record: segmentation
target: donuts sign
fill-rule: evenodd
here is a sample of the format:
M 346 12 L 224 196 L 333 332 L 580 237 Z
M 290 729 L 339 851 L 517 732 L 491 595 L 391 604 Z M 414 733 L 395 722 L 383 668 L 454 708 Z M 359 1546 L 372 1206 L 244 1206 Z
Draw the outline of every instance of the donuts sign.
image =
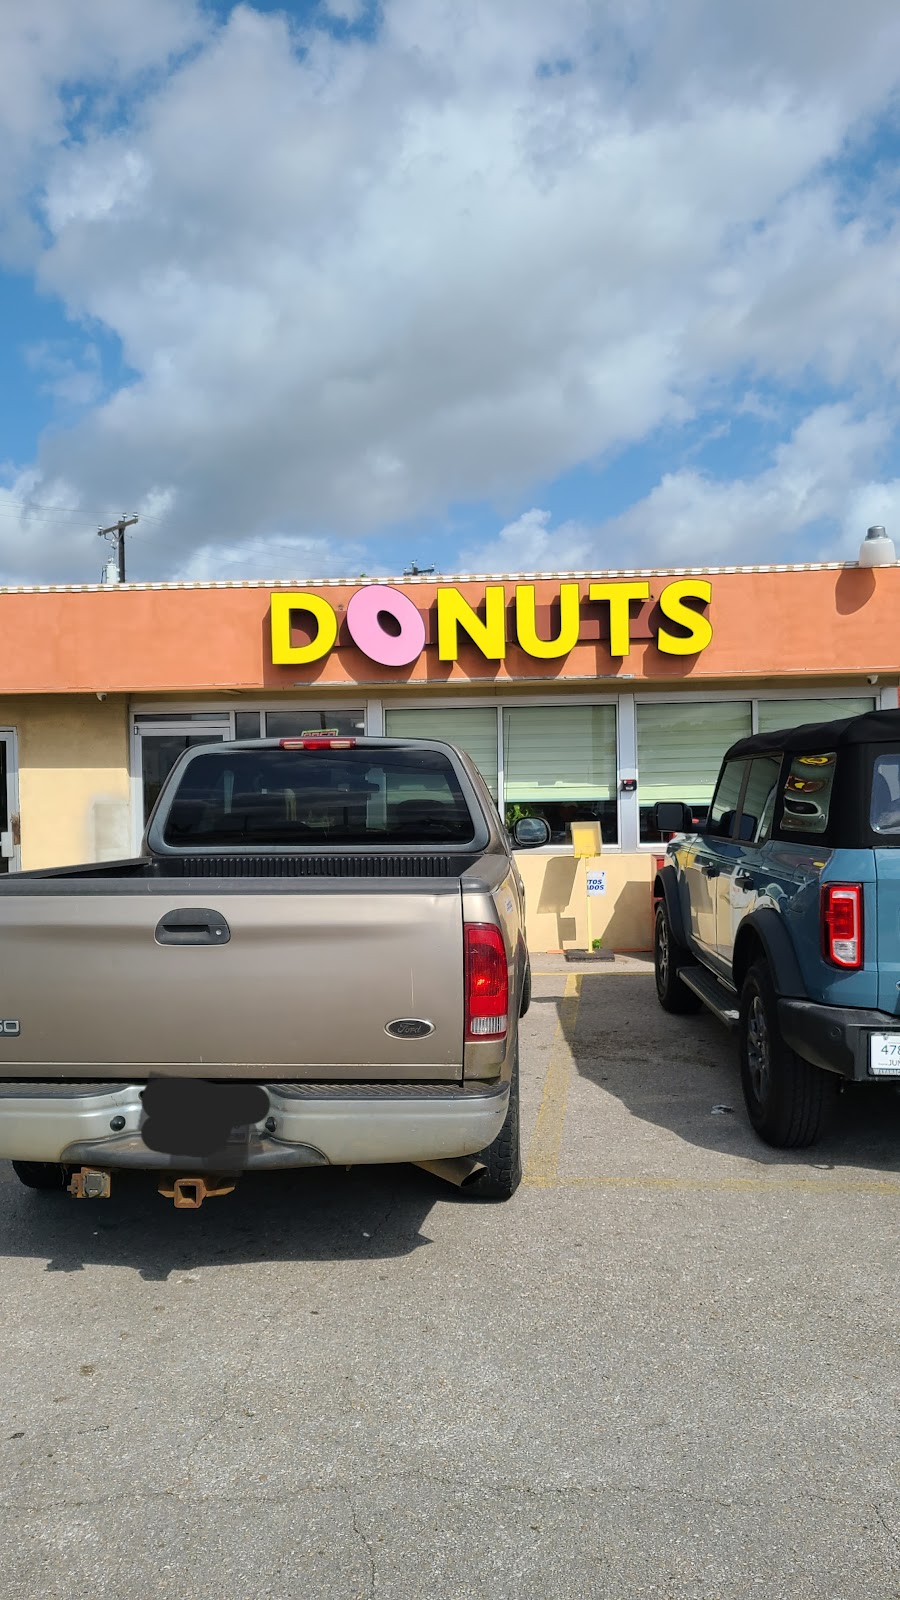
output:
M 474 607 L 455 586 L 438 587 L 433 605 L 425 615 L 405 592 L 387 585 L 369 584 L 354 592 L 345 610 L 343 639 L 338 611 L 320 592 L 273 592 L 270 613 L 272 662 L 277 665 L 304 666 L 320 660 L 344 642 L 354 645 L 370 660 L 388 669 L 409 666 L 432 642 L 436 642 L 440 661 L 456 662 L 464 645 L 476 647 L 486 660 L 502 661 L 511 642 L 535 659 L 556 659 L 567 656 L 579 642 L 602 638 L 612 657 L 627 657 L 636 636 L 651 640 L 662 653 L 677 656 L 697 655 L 711 643 L 712 628 L 705 610 L 711 599 L 711 584 L 706 579 L 688 578 L 666 583 L 653 602 L 647 580 L 589 582 L 560 582 L 554 604 L 538 608 L 534 584 L 517 584 L 510 599 L 504 584 L 485 585 L 482 605 Z M 636 635 L 635 612 L 646 617 L 644 633 Z M 298 621 L 305 637 L 300 642 L 293 632 Z

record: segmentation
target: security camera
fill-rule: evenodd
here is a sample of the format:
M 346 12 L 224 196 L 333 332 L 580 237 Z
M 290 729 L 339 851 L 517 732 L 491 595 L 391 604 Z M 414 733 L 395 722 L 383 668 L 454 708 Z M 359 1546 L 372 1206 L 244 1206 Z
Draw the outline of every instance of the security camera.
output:
M 96 694 L 96 698 L 101 702 L 105 701 L 107 697 L 107 692 L 98 691 Z
M 878 674 L 868 674 L 867 677 L 867 681 L 870 685 L 874 685 L 878 683 Z

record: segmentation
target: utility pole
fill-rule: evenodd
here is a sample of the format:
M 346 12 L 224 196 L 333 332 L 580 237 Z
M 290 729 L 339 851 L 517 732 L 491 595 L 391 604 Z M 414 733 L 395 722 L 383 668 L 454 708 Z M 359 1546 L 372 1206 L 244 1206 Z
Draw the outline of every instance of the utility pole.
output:
M 98 536 L 108 538 L 114 546 L 117 560 L 117 577 L 113 581 L 124 583 L 126 579 L 125 564 L 125 529 L 137 523 L 139 519 L 137 515 L 126 518 L 122 515 L 117 523 L 108 527 L 98 529 Z

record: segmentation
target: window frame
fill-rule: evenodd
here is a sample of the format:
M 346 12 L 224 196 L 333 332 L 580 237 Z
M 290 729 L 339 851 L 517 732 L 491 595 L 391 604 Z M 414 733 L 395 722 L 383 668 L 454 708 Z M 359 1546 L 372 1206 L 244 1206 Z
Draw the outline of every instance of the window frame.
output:
M 698 831 L 700 837 L 707 841 L 726 841 L 735 839 L 737 822 L 742 810 L 743 799 L 747 784 L 752 760 L 746 756 L 739 756 L 723 762 L 708 808 L 706 822 Z M 719 792 L 729 770 L 732 766 L 744 768 L 739 784 L 733 810 L 731 829 L 729 833 L 713 832 L 708 825 L 713 812 Z
M 766 832 L 760 837 L 749 840 L 737 839 L 744 847 L 755 849 L 761 849 L 775 837 L 775 829 L 776 819 L 780 816 L 785 766 L 785 750 L 774 749 L 769 753 L 763 752 L 747 758 L 747 771 L 740 797 L 736 822 L 744 813 L 744 806 L 753 766 L 756 762 L 778 760 L 778 769 L 775 802 Z

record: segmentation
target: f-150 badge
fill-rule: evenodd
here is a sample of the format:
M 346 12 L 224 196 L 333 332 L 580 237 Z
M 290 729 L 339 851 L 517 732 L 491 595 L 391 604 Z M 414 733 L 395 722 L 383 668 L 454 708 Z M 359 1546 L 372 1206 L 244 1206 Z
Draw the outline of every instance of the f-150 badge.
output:
M 21 1031 L 19 1019 L 0 1019 L 0 1035 L 8 1037 L 14 1037 L 19 1036 Z
M 401 1039 L 420 1039 L 426 1037 L 435 1031 L 432 1023 L 423 1019 L 403 1018 L 388 1023 L 385 1027 L 385 1032 L 393 1037 Z

